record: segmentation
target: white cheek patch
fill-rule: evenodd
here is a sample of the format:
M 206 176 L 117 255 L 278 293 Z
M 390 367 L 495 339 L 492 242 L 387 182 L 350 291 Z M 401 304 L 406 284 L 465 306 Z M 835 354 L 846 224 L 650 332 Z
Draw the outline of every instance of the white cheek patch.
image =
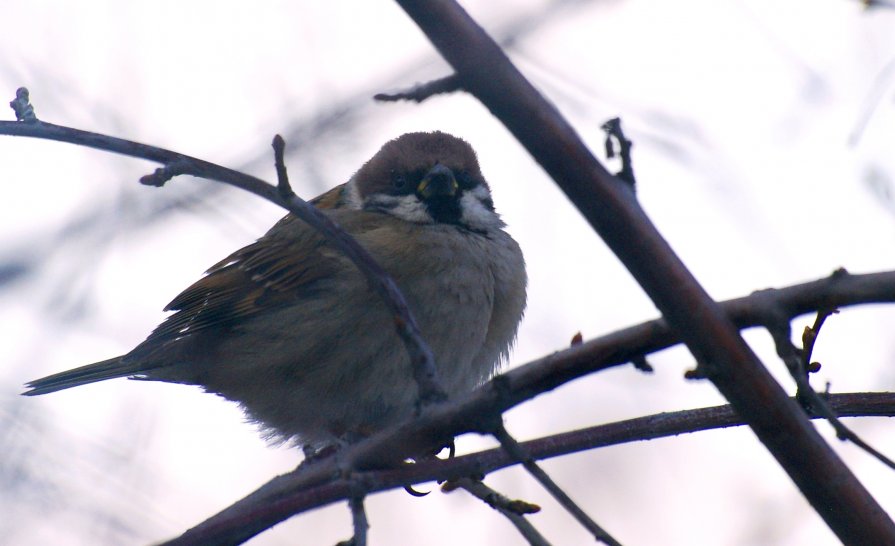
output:
M 491 198 L 490 191 L 483 185 L 479 185 L 471 190 L 464 192 L 460 200 L 460 206 L 461 212 L 460 223 L 467 226 L 472 229 L 483 230 L 502 228 L 505 224 L 491 206 L 485 205 L 491 202 Z
M 403 195 L 374 194 L 367 196 L 366 200 L 362 199 L 356 183 L 353 178 L 347 183 L 343 196 L 345 208 L 357 210 L 374 210 L 389 214 L 405 221 L 421 224 L 431 224 L 436 222 L 425 205 L 415 194 Z M 492 209 L 490 191 L 483 185 L 479 185 L 474 188 L 463 192 L 459 202 L 461 214 L 458 223 L 474 230 L 485 230 L 502 228 L 506 225 Z
M 434 223 L 434 220 L 423 203 L 414 194 L 397 196 L 382 194 L 375 194 L 368 197 L 364 205 L 365 209 L 379 210 L 406 221 L 415 223 L 426 224 Z
M 363 201 L 361 198 L 360 193 L 355 178 L 353 177 L 346 183 L 343 195 L 343 203 L 346 208 L 354 210 L 361 210 L 363 207 Z

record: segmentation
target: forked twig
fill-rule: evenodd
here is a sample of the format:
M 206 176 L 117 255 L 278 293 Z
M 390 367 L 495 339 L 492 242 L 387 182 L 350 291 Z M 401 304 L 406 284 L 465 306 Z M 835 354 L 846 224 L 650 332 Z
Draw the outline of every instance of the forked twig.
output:
M 840 440 L 851 442 L 895 471 L 895 462 L 887 456 L 866 442 L 842 422 L 824 398 L 810 385 L 809 370 L 813 348 L 822 326 L 827 317 L 837 311 L 833 309 L 819 310 L 813 327 L 804 329 L 803 338 L 803 349 L 799 350 L 791 341 L 791 329 L 789 321 L 783 318 L 783 313 L 771 314 L 773 322 L 768 325 L 768 330 L 771 334 L 778 354 L 786 365 L 797 386 L 797 398 L 806 410 L 823 418 L 832 426 Z
M 540 468 L 532 457 L 527 452 L 506 430 L 502 423 L 491 432 L 500 443 L 502 447 L 515 461 L 520 463 L 554 498 L 565 509 L 584 527 L 590 532 L 597 541 L 612 546 L 620 546 L 622 545 L 583 511 L 568 495 L 544 470 Z
M 523 501 L 510 499 L 486 485 L 482 481 L 467 477 L 463 477 L 452 481 L 446 482 L 442 488 L 445 493 L 457 488 L 461 488 L 481 500 L 506 517 L 531 546 L 550 546 L 550 544 L 524 515 L 539 512 L 540 507 Z

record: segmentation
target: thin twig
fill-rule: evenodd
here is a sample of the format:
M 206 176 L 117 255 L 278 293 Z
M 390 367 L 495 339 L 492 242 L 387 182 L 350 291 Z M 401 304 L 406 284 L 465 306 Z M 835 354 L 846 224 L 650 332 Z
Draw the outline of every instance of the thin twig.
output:
M 367 542 L 367 533 L 369 526 L 364 505 L 364 496 L 355 496 L 348 500 L 351 508 L 354 533 L 352 546 L 366 546 Z
M 284 199 L 288 199 L 295 195 L 288 178 L 287 169 L 285 163 L 285 142 L 282 136 L 277 133 L 272 142 L 272 146 L 274 151 L 275 161 L 275 167 L 278 182 L 277 187 L 280 194 Z
M 455 73 L 448 76 L 413 86 L 414 87 L 394 93 L 379 93 L 373 96 L 374 99 L 381 102 L 413 101 L 420 103 L 433 96 L 439 94 L 447 94 L 455 92 L 463 88 L 460 79 Z
M 550 546 L 550 544 L 524 515 L 539 512 L 540 507 L 523 501 L 510 499 L 486 485 L 480 480 L 465 477 L 445 483 L 441 490 L 448 492 L 455 488 L 461 488 L 487 504 L 506 517 L 517 530 L 531 546 Z
M 615 175 L 628 183 L 632 189 L 636 189 L 636 181 L 633 169 L 633 164 L 631 155 L 632 141 L 628 140 L 621 127 L 621 119 L 617 117 L 609 120 L 603 124 L 601 128 L 606 132 L 606 136 L 604 144 L 607 156 L 607 158 L 613 158 L 617 153 L 621 160 L 621 170 Z M 618 145 L 618 151 L 615 150 L 615 141 Z
M 501 423 L 492 433 L 500 443 L 502 447 L 513 459 L 521 464 L 554 498 L 567 511 L 586 529 L 590 532 L 597 541 L 612 546 L 621 546 L 621 544 L 584 512 L 558 484 L 552 480 L 546 472 L 537 465 L 535 461 L 530 455 L 507 431 Z
M 802 355 L 802 364 L 807 378 L 809 373 L 815 373 L 820 370 L 820 364 L 812 361 L 813 351 L 821 329 L 827 318 L 834 314 L 839 313 L 838 309 L 831 309 L 829 310 L 822 310 L 818 311 L 813 326 L 805 328 L 802 335 L 802 340 L 803 346 L 801 351 Z
M 895 470 L 895 462 L 862 439 L 848 427 L 844 425 L 824 398 L 817 393 L 810 384 L 807 363 L 810 358 L 814 342 L 825 319 L 832 311 L 821 309 L 815 322 L 815 328 L 812 334 L 802 337 L 808 337 L 810 342 L 807 349 L 800 350 L 794 346 L 791 340 L 791 329 L 789 321 L 780 318 L 781 312 L 768 326 L 768 330 L 771 334 L 775 344 L 778 355 L 783 359 L 797 385 L 797 393 L 796 397 L 807 410 L 822 417 L 828 421 L 835 431 L 837 436 L 841 440 L 851 442 L 877 459 L 890 468 Z
M 395 317 L 395 327 L 409 355 L 419 390 L 419 399 L 422 406 L 445 400 L 446 395 L 438 379 L 432 352 L 423 339 L 417 323 L 397 285 L 366 250 L 327 216 L 294 194 L 283 195 L 278 187 L 252 176 L 196 158 L 161 148 L 114 137 L 38 121 L 18 122 L 0 121 L 0 134 L 31 137 L 70 143 L 162 163 L 163 167 L 141 179 L 141 184 L 161 186 L 174 176 L 186 174 L 235 186 L 281 206 L 313 227 L 355 264 Z

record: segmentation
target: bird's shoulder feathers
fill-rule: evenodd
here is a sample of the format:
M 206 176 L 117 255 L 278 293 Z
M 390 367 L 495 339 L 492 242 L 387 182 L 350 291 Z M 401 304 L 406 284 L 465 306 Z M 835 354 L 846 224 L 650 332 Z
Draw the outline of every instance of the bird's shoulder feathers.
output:
M 203 277 L 184 290 L 166 306 L 165 311 L 176 311 L 159 325 L 136 351 L 156 348 L 160 345 L 201 332 L 232 326 L 267 310 L 294 303 L 307 290 L 312 290 L 316 281 L 334 276 L 339 269 L 346 267 L 346 259 L 328 248 L 322 235 L 290 213 L 282 219 L 259 240 L 233 253 L 210 268 Z M 368 214 L 358 211 L 331 210 L 327 213 L 347 228 L 356 228 L 359 223 L 353 216 Z

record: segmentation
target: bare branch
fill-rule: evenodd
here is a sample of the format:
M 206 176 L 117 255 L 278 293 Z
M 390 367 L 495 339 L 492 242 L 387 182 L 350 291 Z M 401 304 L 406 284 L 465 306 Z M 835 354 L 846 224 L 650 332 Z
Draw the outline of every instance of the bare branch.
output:
M 503 448 L 510 456 L 514 460 L 522 465 L 554 498 L 563 508 L 567 511 L 599 542 L 612 546 L 621 546 L 621 544 L 599 525 L 582 509 L 568 495 L 544 470 L 540 468 L 528 452 L 506 431 L 505 427 L 501 424 L 492 432 Z
M 466 432 L 487 432 L 489 422 L 483 422 L 483 416 L 496 415 L 524 401 L 589 373 L 630 362 L 632 358 L 669 347 L 679 342 L 674 333 L 662 319 L 634 326 L 544 357 L 503 374 L 469 397 L 433 409 L 420 418 L 383 432 L 346 451 L 342 456 L 351 458 L 353 468 L 382 466 L 400 456 Z M 350 492 L 347 485 L 330 481 L 333 470 L 322 461 L 320 465 L 276 478 L 252 494 L 192 529 L 169 544 L 191 545 L 220 541 L 222 536 L 243 532 L 246 539 L 296 513 L 345 498 Z M 783 309 L 792 317 L 830 307 L 845 307 L 853 304 L 895 301 L 895 271 L 864 275 L 836 274 L 824 279 L 780 289 L 767 289 L 721 304 L 732 319 L 741 328 L 764 325 L 770 309 Z M 370 492 L 438 479 L 450 479 L 486 473 L 514 463 L 509 457 L 500 458 L 501 449 L 479 459 L 458 457 L 442 462 L 424 462 L 396 471 L 385 471 L 391 480 L 380 477 Z M 606 425 L 608 443 L 587 443 L 592 439 L 585 434 L 576 445 L 578 450 L 636 439 L 637 434 L 646 439 L 682 433 L 698 425 L 688 420 L 676 423 L 671 413 L 646 422 L 641 429 L 634 425 Z M 864 398 L 862 410 L 874 415 L 893 415 L 894 394 L 876 396 L 869 402 Z M 534 458 L 564 454 L 561 443 L 548 439 L 542 447 L 531 447 L 531 443 L 524 444 Z M 727 426 L 742 423 L 736 413 L 730 409 L 725 421 Z M 835 402 L 841 398 L 833 396 L 829 399 L 840 414 L 847 415 Z
M 501 49 L 454 0 L 397 0 L 462 79 L 466 90 L 476 96 L 502 122 L 557 183 L 641 285 L 699 362 L 702 372 L 737 409 L 823 519 L 844 543 L 872 545 L 895 542 L 895 523 L 813 427 L 803 412 L 794 404 L 737 332 L 718 304 L 711 299 L 652 224 L 635 199 L 629 186 L 615 178 L 600 164 L 558 111 L 523 77 Z
M 801 357 L 803 368 L 808 374 L 818 372 L 821 366 L 817 363 L 812 363 L 812 358 L 814 347 L 820 331 L 827 318 L 834 314 L 839 313 L 838 309 L 830 309 L 828 310 L 820 310 L 817 314 L 814 325 L 810 327 L 805 327 L 802 337 L 803 344 Z
M 850 441 L 876 458 L 891 469 L 895 470 L 895 462 L 879 451 L 871 446 L 849 428 L 843 424 L 827 402 L 814 390 L 809 381 L 808 365 L 815 340 L 826 317 L 834 311 L 823 310 L 818 313 L 814 328 L 807 328 L 802 338 L 806 340 L 804 349 L 800 350 L 794 346 L 791 340 L 791 329 L 788 321 L 780 320 L 768 325 L 768 329 L 774 341 L 778 355 L 783 359 L 796 383 L 797 387 L 796 399 L 811 413 L 822 417 L 827 420 L 836 432 L 838 439 L 845 441 Z
M 254 493 L 182 535 L 160 546 L 202 546 L 206 544 L 237 545 L 295 514 L 352 497 L 356 489 L 356 481 L 331 477 L 340 475 L 338 466 L 333 460 L 324 460 L 311 467 L 304 467 L 276 478 Z M 745 425 L 744 421 L 730 405 L 653 415 L 555 435 L 520 444 L 535 459 L 544 459 L 595 448 L 648 439 L 653 439 L 718 428 Z M 482 475 L 518 464 L 502 447 L 449 459 L 432 459 L 394 469 L 353 472 L 353 480 L 363 479 L 366 490 L 371 493 L 434 480 L 455 480 L 473 475 Z M 895 393 L 854 393 L 829 395 L 829 403 L 841 416 L 895 416 Z
M 404 100 L 413 101 L 420 103 L 434 95 L 452 93 L 462 89 L 462 85 L 460 79 L 456 74 L 452 75 L 428 82 L 416 85 L 409 89 L 391 94 L 387 93 L 377 93 L 373 98 L 378 101 L 383 102 L 395 102 Z
M 630 362 L 632 358 L 669 347 L 680 341 L 663 319 L 657 319 L 579 344 L 514 369 L 498 377 L 468 397 L 435 407 L 418 418 L 382 432 L 346 450 L 342 455 L 354 469 L 381 467 L 398 458 L 466 432 L 487 432 L 489 422 L 483 422 L 483 416 L 496 415 L 522 402 L 589 373 Z M 275 478 L 248 496 L 168 543 L 172 545 L 199 545 L 208 543 L 237 544 L 299 512 L 348 498 L 351 493 L 351 483 L 331 480 L 340 470 L 324 460 L 315 465 Z M 784 309 L 790 318 L 821 309 L 875 302 L 895 302 L 895 271 L 862 275 L 839 273 L 823 279 L 781 289 L 765 289 L 721 305 L 740 328 L 764 325 L 771 309 Z M 372 492 L 437 479 L 449 479 L 482 474 L 514 464 L 509 457 L 502 457 L 495 451 L 488 458 L 474 459 L 458 457 L 446 461 L 420 463 L 378 476 L 368 491 Z M 650 431 L 645 438 L 685 432 L 691 423 L 679 424 L 665 414 L 645 429 Z M 877 396 L 867 411 L 876 415 L 891 414 L 895 394 Z M 613 443 L 633 440 L 624 427 L 614 427 L 612 433 Z M 547 453 L 525 444 L 534 458 L 542 458 Z M 728 427 L 742 422 L 736 413 L 730 410 Z M 568 452 L 552 451 L 550 457 Z M 578 450 L 588 448 L 578 443 Z
M 367 533 L 369 526 L 364 505 L 364 500 L 363 496 L 352 496 L 349 500 L 349 504 L 352 514 L 352 521 L 354 532 L 352 539 L 346 542 L 340 543 L 339 546 L 366 546 L 367 542 Z
M 461 488 L 487 504 L 507 518 L 531 546 L 550 546 L 549 542 L 543 537 L 524 515 L 539 512 L 540 507 L 523 501 L 510 499 L 489 487 L 481 481 L 465 477 L 444 484 L 442 488 L 443 492 L 449 492 L 456 488 Z
M 295 195 L 288 178 L 287 169 L 285 163 L 285 141 L 281 135 L 276 134 L 272 142 L 272 146 L 274 150 L 275 160 L 275 166 L 278 182 L 277 187 L 280 194 L 284 199 L 288 199 Z
M 362 247 L 327 216 L 294 194 L 282 195 L 278 186 L 273 186 L 258 178 L 180 153 L 123 139 L 43 122 L 35 120 L 31 123 L 0 121 L 0 134 L 31 137 L 70 143 L 161 163 L 165 166 L 141 178 L 141 183 L 160 187 L 174 176 L 185 174 L 225 183 L 255 194 L 288 210 L 320 232 L 333 246 L 345 254 L 359 269 L 389 308 L 395 318 L 395 327 L 409 355 L 419 389 L 419 398 L 422 406 L 445 400 L 446 395 L 438 380 L 432 352 L 423 339 L 418 326 L 396 284 Z

